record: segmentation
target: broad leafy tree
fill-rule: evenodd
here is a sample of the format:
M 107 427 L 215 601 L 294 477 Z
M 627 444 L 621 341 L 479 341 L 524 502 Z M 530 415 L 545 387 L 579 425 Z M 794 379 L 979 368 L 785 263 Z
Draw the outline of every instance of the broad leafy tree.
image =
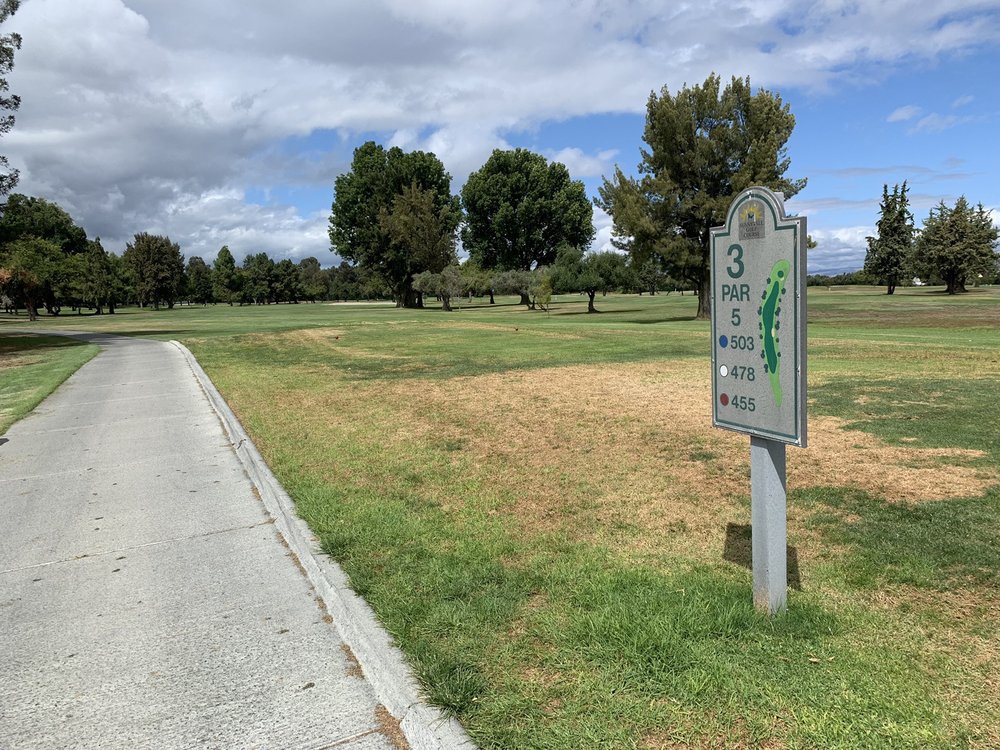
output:
M 451 299 L 460 297 L 464 289 L 464 281 L 460 268 L 456 265 L 450 265 L 438 272 L 425 271 L 416 275 L 413 280 L 413 288 L 423 294 L 433 295 L 442 301 L 442 309 L 449 312 L 452 311 Z
M 549 271 L 553 290 L 557 293 L 584 292 L 588 297 L 588 313 L 597 313 L 595 298 L 598 293 L 605 294 L 620 288 L 627 281 L 625 257 L 613 252 L 591 253 L 585 254 L 575 248 L 564 246 L 559 252 L 555 263 Z
M 974 209 L 962 195 L 951 208 L 943 202 L 931 211 L 917 240 L 914 252 L 914 269 L 925 276 L 936 276 L 944 280 L 948 294 L 965 293 L 967 280 L 982 274 L 986 279 L 996 273 L 998 260 L 997 251 L 998 231 L 989 213 L 981 203 Z
M 709 230 L 724 223 L 731 199 L 748 186 L 761 185 L 784 193 L 787 200 L 805 187 L 805 181 L 785 178 L 790 162 L 785 148 L 796 120 L 778 95 L 762 89 L 753 92 L 749 79 L 734 78 L 722 89 L 719 76 L 711 75 L 702 85 L 682 88 L 675 96 L 666 88 L 650 95 L 643 139 L 648 147 L 641 150 L 638 178 L 628 177 L 617 166 L 613 178 L 605 178 L 595 202 L 614 218 L 613 243 L 639 259 L 654 258 L 670 276 L 695 287 L 699 293 L 698 318 L 710 316 Z
M 910 260 L 914 237 L 913 217 L 909 210 L 909 202 L 907 196 L 907 185 L 905 180 L 901 187 L 897 183 L 890 194 L 887 184 L 884 186 L 876 237 L 867 237 L 868 248 L 864 266 L 865 272 L 887 286 L 887 294 L 892 296 L 897 285 L 904 276 Z
M 13 32 L 0 36 L 0 136 L 7 134 L 12 129 L 15 119 L 14 113 L 19 109 L 20 97 L 9 93 L 7 76 L 13 68 L 15 51 L 20 49 L 22 40 L 19 34 Z M 16 186 L 19 175 L 17 170 L 10 168 L 8 159 L 0 154 L 0 197 L 7 195 Z M 18 10 L 21 0 L 1 0 L 0 5 L 0 25 Z
M 461 192 L 466 221 L 462 230 L 463 247 L 481 268 L 526 271 L 555 262 L 559 247 L 566 245 L 584 250 L 594 238 L 593 211 L 582 182 L 571 178 L 566 166 L 558 162 L 549 163 L 542 155 L 521 148 L 512 150 L 495 150 L 485 164 L 469 177 Z
M 212 289 L 214 297 L 217 301 L 224 302 L 231 306 L 240 299 L 241 291 L 241 280 L 237 270 L 236 262 L 228 246 L 223 246 L 213 262 L 212 271 Z
M 488 295 L 490 305 L 495 304 L 494 291 L 491 281 L 491 273 L 483 269 L 470 259 L 461 265 L 460 270 L 463 281 L 463 294 L 478 296 Z
M 138 232 L 134 237 L 133 241 L 127 244 L 123 257 L 134 287 L 137 300 L 140 306 L 153 305 L 156 310 L 162 303 L 172 309 L 182 290 L 184 274 L 184 261 L 179 245 L 170 241 L 169 237 Z
M 370 140 L 355 150 L 351 170 L 337 177 L 329 225 L 331 250 L 366 272 L 376 275 L 390 290 L 398 306 L 414 307 L 419 303 L 419 296 L 412 287 L 413 276 L 423 271 L 440 271 L 452 258 L 439 263 L 442 253 L 436 252 L 441 246 L 454 245 L 453 237 L 461 216 L 458 200 L 450 192 L 451 177 L 435 154 L 420 151 L 406 152 L 396 146 L 387 150 Z M 411 238 L 404 234 L 412 230 L 419 235 Z
M 37 320 L 38 310 L 58 279 L 65 257 L 58 246 L 53 242 L 35 237 L 29 237 L 16 240 L 0 249 L 0 286 L 4 294 L 26 309 L 30 320 Z
M 89 247 L 86 232 L 75 223 L 70 215 L 58 205 L 42 198 L 30 197 L 20 194 L 11 194 L 0 217 L 0 244 L 5 244 L 18 239 L 33 237 L 46 240 L 55 244 L 65 253 L 69 255 L 85 253 Z

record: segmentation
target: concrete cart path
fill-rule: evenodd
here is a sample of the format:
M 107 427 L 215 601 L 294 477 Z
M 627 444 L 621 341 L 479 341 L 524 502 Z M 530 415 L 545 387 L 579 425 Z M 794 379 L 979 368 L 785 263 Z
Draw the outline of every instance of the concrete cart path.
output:
M 168 343 L 107 336 L 90 336 L 104 350 L 0 440 L 0 746 L 14 748 L 331 748 L 388 750 L 407 746 L 295 556 L 278 532 L 181 349 Z

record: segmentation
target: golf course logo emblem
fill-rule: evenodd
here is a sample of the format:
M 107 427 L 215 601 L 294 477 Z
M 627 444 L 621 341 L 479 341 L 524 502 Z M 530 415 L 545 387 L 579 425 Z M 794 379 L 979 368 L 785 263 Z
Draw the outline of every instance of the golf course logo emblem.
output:
M 750 200 L 739 209 L 738 231 L 740 240 L 757 239 L 764 239 L 765 233 L 764 204 L 758 200 Z
M 787 260 L 779 260 L 774 264 L 766 281 L 761 307 L 758 308 L 760 334 L 763 344 L 760 356 L 764 361 L 764 368 L 769 378 L 776 405 L 780 407 L 782 402 L 782 392 L 779 375 L 780 357 L 778 331 L 780 327 L 781 298 L 785 293 L 785 287 L 791 266 Z

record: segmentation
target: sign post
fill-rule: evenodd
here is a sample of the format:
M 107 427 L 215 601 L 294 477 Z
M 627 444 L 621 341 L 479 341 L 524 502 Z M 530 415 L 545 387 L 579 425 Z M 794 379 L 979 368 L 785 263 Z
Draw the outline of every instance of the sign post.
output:
M 743 190 L 730 205 L 725 226 L 711 229 L 710 267 L 712 280 L 712 368 L 713 425 L 751 435 L 751 503 L 754 606 L 771 614 L 785 609 L 787 596 L 786 499 L 785 444 L 807 447 L 806 371 L 806 218 L 785 216 L 783 197 L 762 186 Z

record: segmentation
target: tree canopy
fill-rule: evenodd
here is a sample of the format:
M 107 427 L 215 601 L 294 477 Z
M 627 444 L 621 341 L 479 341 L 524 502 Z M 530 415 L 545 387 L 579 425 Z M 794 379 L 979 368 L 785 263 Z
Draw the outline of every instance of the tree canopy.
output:
M 74 222 L 71 216 L 57 204 L 38 197 L 31 197 L 16 193 L 9 196 L 0 219 L 0 245 L 30 237 L 34 237 L 52 242 L 65 253 L 74 255 L 86 252 L 88 248 L 86 232 Z
M 157 310 L 162 302 L 171 309 L 180 296 L 184 274 L 184 261 L 178 244 L 171 242 L 168 237 L 142 232 L 135 235 L 133 241 L 127 244 L 123 257 L 134 286 L 137 300 L 141 306 L 152 304 Z
M 218 253 L 213 263 L 212 270 L 212 286 L 214 298 L 218 301 L 231 305 L 240 299 L 240 281 L 237 271 L 235 260 L 228 246 L 223 246 Z
M 10 94 L 7 76 L 13 68 L 15 51 L 20 49 L 22 40 L 20 35 L 14 32 L 0 36 L 0 136 L 7 134 L 13 127 L 15 120 L 14 114 L 20 107 L 20 97 L 15 94 Z M 0 154 L 0 197 L 7 195 L 17 184 L 19 177 L 18 170 L 10 168 L 7 157 Z M 0 25 L 18 10 L 21 0 L 1 0 L 0 5 Z
M 16 240 L 0 249 L 0 288 L 12 298 L 20 300 L 24 305 L 31 321 L 37 319 L 37 310 L 51 291 L 52 285 L 56 282 L 64 256 L 59 247 L 53 242 L 35 237 L 29 237 Z
M 935 275 L 944 280 L 948 294 L 965 293 L 967 279 L 982 274 L 988 278 L 996 273 L 998 258 L 996 249 L 998 238 L 998 229 L 994 225 L 989 211 L 981 204 L 973 208 L 962 195 L 951 208 L 942 201 L 930 212 L 914 248 L 913 266 L 916 271 L 927 276 Z
M 465 221 L 462 232 L 463 247 L 477 264 L 484 269 L 525 270 L 554 263 L 559 247 L 566 245 L 583 250 L 591 243 L 595 233 L 592 217 L 593 210 L 581 181 L 572 180 L 566 166 L 558 162 L 549 163 L 542 155 L 518 148 L 513 150 L 495 150 L 484 165 L 470 175 L 461 192 Z
M 337 177 L 329 225 L 329 235 L 332 252 L 383 279 L 399 306 L 416 306 L 418 297 L 412 286 L 412 276 L 426 270 L 439 271 L 449 262 L 428 265 L 428 254 L 436 261 L 441 257 L 432 250 L 438 246 L 428 240 L 435 230 L 440 233 L 438 241 L 447 245 L 447 237 L 454 235 L 461 216 L 459 202 L 450 192 L 451 177 L 435 154 L 420 151 L 406 152 L 396 146 L 387 150 L 371 140 L 355 150 L 350 171 Z M 418 241 L 403 236 L 406 225 L 418 227 L 423 239 Z
M 189 300 L 203 305 L 213 301 L 214 297 L 213 293 L 212 270 L 199 255 L 188 258 L 186 270 L 187 294 Z
M 868 248 L 864 266 L 864 271 L 877 280 L 887 285 L 887 294 L 892 295 L 897 285 L 903 277 L 912 251 L 914 234 L 913 217 L 909 210 L 909 203 L 907 195 L 907 185 L 905 180 L 901 186 L 896 184 L 891 194 L 888 190 L 888 186 L 884 184 L 876 237 L 867 237 Z
M 710 316 L 709 240 L 711 227 L 722 225 L 733 197 L 746 188 L 761 184 L 790 198 L 805 186 L 805 179 L 794 180 L 784 177 L 790 165 L 785 148 L 796 120 L 779 96 L 764 89 L 752 90 L 749 78 L 733 78 L 723 90 L 719 76 L 713 74 L 702 84 L 683 88 L 673 96 L 666 87 L 649 97 L 643 139 L 649 148 L 642 149 L 638 180 L 625 175 L 618 166 L 612 179 L 605 178 L 595 201 L 614 219 L 613 243 L 641 261 L 646 258 L 656 258 L 671 277 L 692 284 L 699 293 L 698 318 Z

